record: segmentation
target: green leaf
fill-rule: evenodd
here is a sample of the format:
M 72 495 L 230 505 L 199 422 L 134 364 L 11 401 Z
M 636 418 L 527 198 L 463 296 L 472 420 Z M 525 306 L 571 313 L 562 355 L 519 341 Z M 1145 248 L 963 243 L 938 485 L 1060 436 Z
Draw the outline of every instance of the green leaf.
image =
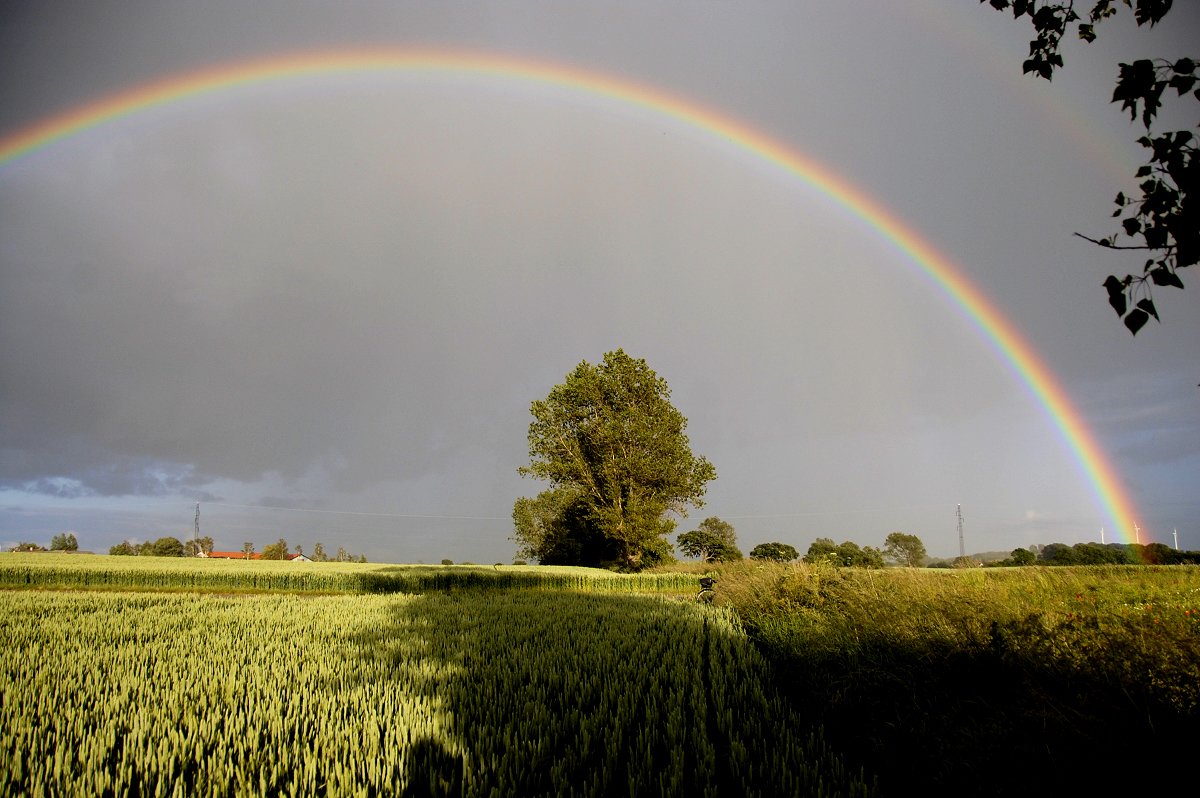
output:
M 1149 317 L 1145 312 L 1135 309 L 1128 314 L 1123 320 L 1125 325 L 1134 336 L 1147 322 Z
M 1184 285 L 1179 277 L 1165 265 L 1161 265 L 1151 271 L 1150 275 L 1155 285 L 1162 286 L 1171 286 L 1183 289 Z
M 1192 87 L 1196 84 L 1197 80 L 1196 76 L 1192 75 L 1175 75 L 1169 80 L 1169 85 L 1176 90 L 1179 97 L 1191 91 Z
M 1124 292 L 1124 283 L 1119 279 L 1112 275 L 1110 275 L 1103 284 L 1109 294 L 1109 303 L 1119 316 L 1124 316 L 1127 309 L 1127 304 Z
M 1143 118 L 1152 118 L 1158 104 L 1157 95 L 1162 92 L 1156 85 L 1156 74 L 1153 62 L 1146 59 L 1141 59 L 1130 64 L 1120 63 L 1118 82 L 1112 96 L 1112 102 L 1121 102 L 1123 110 L 1129 109 L 1132 119 L 1136 119 L 1139 102 L 1144 102 Z
M 1170 11 L 1172 4 L 1172 0 L 1138 0 L 1135 7 L 1135 20 L 1139 26 L 1148 23 L 1152 26 L 1159 22 Z M 1131 4 L 1126 0 L 1126 6 Z
M 1154 317 L 1157 322 L 1159 319 L 1155 307 L 1151 299 L 1146 298 L 1138 301 L 1136 307 L 1146 313 Z
M 1152 226 L 1144 229 L 1142 232 L 1146 245 L 1152 249 L 1162 249 L 1166 247 L 1168 243 L 1168 231 L 1165 227 L 1157 226 Z

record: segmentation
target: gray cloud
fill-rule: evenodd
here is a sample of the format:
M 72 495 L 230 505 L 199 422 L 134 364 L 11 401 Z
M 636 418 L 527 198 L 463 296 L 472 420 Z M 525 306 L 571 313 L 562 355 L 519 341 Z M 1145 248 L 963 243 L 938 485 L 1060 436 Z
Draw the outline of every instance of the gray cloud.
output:
M 177 496 L 186 528 L 186 500 L 504 519 L 515 496 L 538 488 L 514 475 L 524 457 L 528 407 L 579 362 L 620 346 L 647 359 L 671 383 L 696 447 L 719 467 L 706 513 L 743 516 L 744 534 L 785 538 L 803 547 L 818 534 L 874 545 L 901 526 L 953 547 L 953 504 L 970 501 L 975 522 L 1004 545 L 1025 545 L 1027 509 L 1081 535 L 1100 525 L 1097 502 L 1043 410 L 963 314 L 886 239 L 818 193 L 744 153 L 661 116 L 593 96 L 494 76 L 330 76 L 228 90 L 116 121 L 0 167 L 0 487 L 64 504 L 105 496 Z M 1069 237 L 1082 221 L 1107 218 L 1113 169 L 1077 140 L 1081 133 L 1122 146 L 1132 134 L 1118 113 L 1066 95 L 1080 128 L 1069 127 L 1021 80 L 1010 22 L 983 9 L 945 10 L 945 20 L 990 46 L 955 70 L 939 55 L 945 34 L 919 15 L 857 2 L 818 11 L 767 3 L 753 12 L 693 4 L 545 10 L 537 3 L 487 15 L 386 3 L 351 19 L 317 3 L 305 13 L 246 18 L 217 3 L 174 9 L 118 3 L 88 31 L 55 4 L 27 8 L 0 30 L 0 65 L 39 81 L 4 86 L 0 129 L 14 129 L 53 108 L 197 64 L 316 46 L 435 41 L 589 65 L 701 100 L 759 126 L 853 181 L 948 253 L 1028 338 L 1067 385 L 1131 482 L 1172 430 L 1192 429 L 1186 401 L 1122 425 L 1114 409 L 1147 407 L 1138 385 L 1189 367 L 1196 324 L 1183 305 L 1133 343 L 1087 286 L 1111 264 Z M 347 516 L 345 534 L 389 558 L 389 534 L 410 542 L 413 559 L 505 557 L 505 523 L 438 534 L 397 521 L 357 529 Z M 38 46 L 84 39 L 105 43 L 51 63 Z M 1074 90 L 1111 89 L 1107 73 L 1067 79 Z M 328 518 L 287 521 L 300 535 L 328 534 Z M 251 516 L 228 525 L 228 535 L 270 534 Z M 1175 439 L 1174 456 L 1185 463 L 1195 445 Z

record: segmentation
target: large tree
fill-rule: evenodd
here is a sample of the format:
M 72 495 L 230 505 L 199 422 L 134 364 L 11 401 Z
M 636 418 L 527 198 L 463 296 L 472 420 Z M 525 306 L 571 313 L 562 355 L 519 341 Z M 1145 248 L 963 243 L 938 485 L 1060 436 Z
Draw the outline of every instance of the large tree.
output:
M 1108 276 L 1103 284 L 1110 304 L 1134 335 L 1152 318 L 1159 319 L 1152 295 L 1153 287 L 1184 287 L 1179 271 L 1200 261 L 1200 204 L 1195 193 L 1200 181 L 1200 168 L 1193 134 L 1187 130 L 1155 132 L 1153 126 L 1165 96 L 1200 98 L 1196 58 L 1144 59 L 1120 64 L 1112 102 L 1119 102 L 1135 121 L 1140 117 L 1146 133 L 1137 142 L 1149 151 L 1148 162 L 1136 171 L 1137 194 L 1117 193 L 1113 217 L 1122 217 L 1120 232 L 1102 237 L 1076 234 L 1104 248 L 1136 252 L 1143 261 L 1139 273 Z M 1060 48 L 1063 36 L 1073 27 L 1079 39 L 1091 43 L 1096 37 L 1095 25 L 1116 15 L 1116 0 L 1091 0 L 1085 17 L 1075 9 L 1075 2 L 1045 2 L 1041 0 L 980 0 L 1001 11 L 1010 9 L 1016 19 L 1028 17 L 1035 34 L 1022 70 L 1050 81 L 1055 69 L 1064 66 Z M 1172 0 L 1122 0 L 1125 6 L 1133 8 L 1136 24 L 1154 26 L 1171 10 Z
M 531 403 L 533 419 L 528 432 L 530 464 L 519 469 L 520 474 L 549 482 L 552 494 L 518 501 L 514 508 L 515 538 L 525 553 L 538 557 L 540 541 L 554 541 L 554 553 L 571 552 L 571 543 L 612 565 L 636 570 L 671 556 L 667 536 L 675 528 L 672 516 L 686 516 L 688 506 L 701 507 L 707 483 L 716 477 L 715 468 L 704 458 L 693 455 L 686 433 L 687 419 L 671 404 L 668 384 L 641 359 L 633 358 L 620 349 L 606 354 L 598 365 L 581 362 L 545 399 Z M 553 514 L 556 507 L 563 511 L 556 521 Z

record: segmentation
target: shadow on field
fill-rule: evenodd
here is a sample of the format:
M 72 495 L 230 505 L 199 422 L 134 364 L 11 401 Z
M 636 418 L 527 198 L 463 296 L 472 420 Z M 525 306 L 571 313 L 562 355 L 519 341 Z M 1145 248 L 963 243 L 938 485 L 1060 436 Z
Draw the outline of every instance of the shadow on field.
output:
M 350 575 L 356 586 L 356 592 L 375 594 L 399 593 L 412 594 L 470 589 L 538 588 L 546 581 L 538 575 L 530 573 L 488 569 L 480 567 L 468 568 L 453 568 L 430 566 L 389 566 Z
M 404 762 L 405 772 L 410 774 L 410 783 L 402 794 L 403 798 L 447 798 L 463 795 L 464 761 L 441 742 L 430 738 L 423 738 L 413 743 L 405 754 Z
M 397 599 L 389 623 L 355 639 L 363 663 L 392 657 L 392 672 L 411 683 L 420 701 L 433 709 L 441 727 L 419 732 L 403 754 L 409 795 L 611 796 L 616 795 L 807 795 L 818 782 L 827 795 L 868 795 L 859 780 L 846 774 L 821 741 L 801 729 L 765 677 L 765 663 L 730 626 L 709 622 L 717 616 L 653 597 L 553 591 L 454 591 Z M 739 679 L 752 683 L 746 697 L 733 692 Z M 744 654 L 729 657 L 733 641 Z
M 1144 695 L 1131 694 L 1127 686 L 1101 675 L 1065 671 L 1026 652 L 997 650 L 939 652 L 866 644 L 850 658 L 833 654 L 775 659 L 775 676 L 801 714 L 823 725 L 829 744 L 848 755 L 849 762 L 877 775 L 883 795 L 918 791 L 925 796 L 1175 795 L 1181 773 L 1188 772 L 1200 738 L 1200 717 Z M 1156 676 L 1145 672 L 1147 683 Z

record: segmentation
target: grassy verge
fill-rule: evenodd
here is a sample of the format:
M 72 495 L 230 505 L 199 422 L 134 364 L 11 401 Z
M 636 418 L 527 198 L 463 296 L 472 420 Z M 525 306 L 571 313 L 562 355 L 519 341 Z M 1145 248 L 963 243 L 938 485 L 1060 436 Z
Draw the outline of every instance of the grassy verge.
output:
M 855 763 L 879 774 L 884 792 L 920 785 L 924 793 L 983 795 L 1081 793 L 1090 788 L 1109 795 L 1118 786 L 1166 785 L 1195 744 L 1200 718 L 1200 568 L 1132 566 L 947 571 L 902 569 L 881 571 L 746 562 L 719 567 L 719 602 L 734 607 L 749 633 L 775 662 L 776 677 L 807 717 L 824 726 L 831 742 Z

